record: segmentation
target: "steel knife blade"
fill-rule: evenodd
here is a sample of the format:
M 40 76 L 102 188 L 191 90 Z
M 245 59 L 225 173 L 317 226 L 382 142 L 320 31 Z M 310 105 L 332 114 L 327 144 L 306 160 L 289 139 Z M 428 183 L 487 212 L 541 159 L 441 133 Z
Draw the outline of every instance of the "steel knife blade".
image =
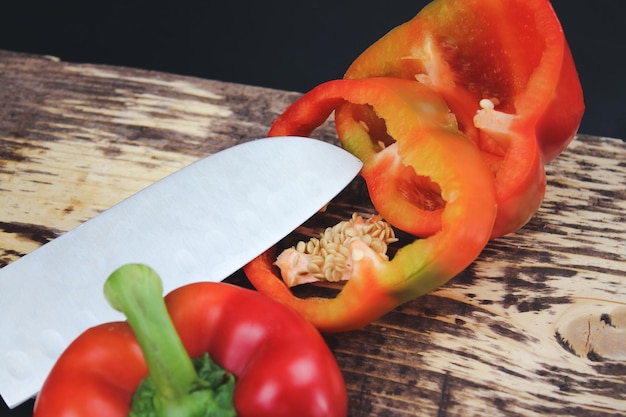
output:
M 0 393 L 9 407 L 13 408 L 36 394 L 56 360 L 73 339 L 88 328 L 98 324 L 124 318 L 107 304 L 102 292 L 104 281 L 117 267 L 127 263 L 144 263 L 155 269 L 162 278 L 165 293 L 192 281 L 221 281 L 305 222 L 350 183 L 362 167 L 359 160 L 339 147 L 315 139 L 295 137 L 275 137 L 250 141 L 227 149 L 200 160 L 166 177 L 30 253 L 0 269 Z

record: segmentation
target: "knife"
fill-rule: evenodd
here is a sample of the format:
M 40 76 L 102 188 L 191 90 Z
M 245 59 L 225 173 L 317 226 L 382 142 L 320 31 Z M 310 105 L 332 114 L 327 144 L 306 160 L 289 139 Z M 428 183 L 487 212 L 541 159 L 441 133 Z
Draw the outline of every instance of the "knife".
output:
M 356 175 L 362 166 L 359 160 L 339 147 L 315 139 L 296 137 L 275 137 L 250 141 L 224 150 L 194 163 L 168 176 L 30 253 L 0 269 L 0 393 L 8 406 L 12 408 L 36 395 L 56 360 L 73 339 L 89 327 L 109 321 L 123 320 L 123 316 L 108 305 L 102 292 L 104 281 L 118 267 L 127 263 L 144 263 L 155 269 L 162 278 L 165 292 L 193 281 L 221 281 L 298 227 L 336 196 Z

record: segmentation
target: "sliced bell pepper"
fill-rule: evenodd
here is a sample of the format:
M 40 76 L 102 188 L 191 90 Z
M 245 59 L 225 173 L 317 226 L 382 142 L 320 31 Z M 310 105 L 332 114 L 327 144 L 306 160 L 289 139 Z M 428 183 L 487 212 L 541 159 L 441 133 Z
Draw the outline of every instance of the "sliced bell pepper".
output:
M 133 416 L 230 416 L 345 416 L 347 412 L 347 395 L 342 375 L 332 354 L 318 331 L 290 309 L 254 291 L 222 283 L 199 282 L 176 289 L 163 299 L 161 283 L 155 272 L 143 265 L 125 265 L 110 276 L 105 285 L 105 294 L 113 306 L 126 314 L 129 322 L 113 322 L 88 329 L 71 344 L 55 364 L 36 399 L 34 417 L 128 416 L 133 401 Z M 206 366 L 217 383 L 199 378 L 190 357 L 202 359 L 202 375 L 207 374 Z M 229 372 L 217 369 L 206 360 L 207 352 L 209 357 Z M 233 392 L 230 373 L 234 374 L 236 380 Z M 140 383 L 149 389 L 136 392 Z
M 499 213 L 494 226 L 493 238 L 516 230 L 526 224 L 542 203 L 545 186 L 544 164 L 556 157 L 574 137 L 580 123 L 584 109 L 582 90 L 570 50 L 557 17 L 548 0 L 435 0 L 419 12 L 414 18 L 392 30 L 362 53 L 346 71 L 345 78 L 394 77 L 415 80 L 430 86 L 445 99 L 457 119 L 460 130 L 478 145 L 494 173 L 498 198 Z M 366 108 L 348 110 L 344 106 L 336 110 L 339 137 L 343 135 L 346 118 L 360 118 L 359 113 L 368 112 Z M 377 206 L 382 215 L 393 224 L 399 221 L 386 207 Z M 418 235 L 428 234 L 429 230 L 414 226 L 409 232 Z
M 271 249 L 244 267 L 244 271 L 256 289 L 291 306 L 322 331 L 343 331 L 362 327 L 403 303 L 437 288 L 468 266 L 478 255 L 489 240 L 496 213 L 495 192 L 492 175 L 476 146 L 457 130 L 455 120 L 442 98 L 425 85 L 408 80 L 389 78 L 373 78 L 356 80 L 333 80 L 318 86 L 304 95 L 275 120 L 268 135 L 308 135 L 328 118 L 332 111 L 344 103 L 369 106 L 377 117 L 370 122 L 357 122 L 341 140 L 344 146 L 363 160 L 364 166 L 361 173 L 366 179 L 370 176 L 385 176 L 391 187 L 412 189 L 402 205 L 413 209 L 402 215 L 407 223 L 420 221 L 420 215 L 429 210 L 419 206 L 419 200 L 441 203 L 441 227 L 428 237 L 416 240 L 400 249 L 390 261 L 358 239 L 348 245 L 348 255 L 352 270 L 350 278 L 335 298 L 299 298 L 278 278 L 273 265 L 276 258 L 275 249 Z

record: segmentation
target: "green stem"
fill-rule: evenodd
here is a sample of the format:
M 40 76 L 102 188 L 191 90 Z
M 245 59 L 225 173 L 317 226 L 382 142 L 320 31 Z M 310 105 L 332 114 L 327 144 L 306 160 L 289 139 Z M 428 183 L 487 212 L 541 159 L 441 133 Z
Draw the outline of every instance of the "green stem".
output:
M 147 266 L 139 264 L 127 264 L 116 270 L 107 280 L 104 287 L 105 296 L 113 308 L 125 314 L 129 323 L 135 334 L 144 356 L 157 392 L 154 399 L 154 407 L 160 415 L 175 416 L 188 416 L 203 415 L 207 400 L 202 393 L 204 384 L 195 371 L 193 363 L 179 337 L 167 311 L 163 296 L 162 282 L 154 270 Z

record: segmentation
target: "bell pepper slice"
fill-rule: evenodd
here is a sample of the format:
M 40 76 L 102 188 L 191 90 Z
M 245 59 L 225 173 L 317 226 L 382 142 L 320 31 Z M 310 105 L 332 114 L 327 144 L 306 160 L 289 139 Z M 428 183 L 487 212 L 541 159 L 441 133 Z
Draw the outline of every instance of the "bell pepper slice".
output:
M 356 123 L 360 130 L 350 129 L 354 135 L 341 138 L 345 147 L 361 156 L 365 164 L 362 173 L 366 177 L 371 166 L 375 175 L 392 170 L 388 177 L 393 182 L 403 182 L 404 178 L 394 178 L 396 172 L 402 175 L 409 173 L 408 180 L 415 187 L 425 186 L 426 190 L 422 197 L 435 194 L 442 201 L 440 229 L 428 237 L 416 240 L 400 249 L 391 260 L 385 260 L 361 241 L 351 242 L 349 249 L 352 266 L 352 275 L 335 298 L 297 298 L 277 276 L 274 269 L 275 248 L 269 250 L 244 267 L 244 271 L 257 290 L 291 306 L 322 331 L 343 331 L 362 327 L 403 303 L 439 287 L 468 266 L 479 254 L 489 239 L 496 214 L 495 191 L 491 172 L 474 144 L 456 129 L 455 121 L 441 97 L 426 86 L 412 81 L 392 78 L 372 78 L 356 80 L 336 80 L 321 84 L 300 98 L 275 120 L 269 135 L 308 135 L 328 118 L 331 112 L 346 102 L 371 107 L 378 118 L 374 124 Z M 408 222 L 421 220 L 412 213 L 405 215 Z M 383 122 L 386 128 L 379 128 Z
M 548 0 L 435 0 L 422 9 L 414 18 L 392 30 L 364 51 L 346 71 L 345 78 L 394 77 L 416 80 L 432 87 L 444 98 L 457 118 L 460 130 L 477 144 L 494 172 L 498 197 L 499 212 L 493 232 L 493 238 L 518 230 L 531 218 L 542 202 L 545 183 L 543 165 L 557 156 L 573 138 L 579 126 L 584 110 L 582 90 L 570 50 L 557 17 Z M 339 108 L 335 113 L 340 137 L 345 118 L 353 117 L 360 110 Z M 396 219 L 380 207 L 381 214 L 394 225 Z M 429 232 L 415 228 L 408 232 L 421 235 Z
M 210 408 L 216 416 L 341 416 L 347 415 L 347 393 L 341 372 L 331 352 L 317 330 L 292 310 L 254 291 L 223 283 L 200 282 L 181 287 L 171 292 L 163 300 L 161 282 L 155 272 L 145 265 L 129 264 L 112 273 L 105 285 L 105 294 L 112 305 L 127 315 L 128 321 L 108 323 L 88 329 L 71 344 L 56 362 L 35 402 L 34 417 L 77 417 L 119 417 L 128 416 L 132 401 L 142 401 L 141 406 L 133 409 L 133 416 L 149 415 L 168 416 L 206 416 Z M 218 369 L 217 379 L 223 378 L 226 384 L 218 384 L 216 395 L 195 372 L 190 357 L 202 358 L 207 355 L 226 370 L 221 378 Z M 158 393 L 146 403 L 155 405 L 153 414 L 143 414 L 143 392 L 133 399 L 139 384 L 149 375 Z M 235 374 L 234 394 L 228 385 L 229 373 Z

